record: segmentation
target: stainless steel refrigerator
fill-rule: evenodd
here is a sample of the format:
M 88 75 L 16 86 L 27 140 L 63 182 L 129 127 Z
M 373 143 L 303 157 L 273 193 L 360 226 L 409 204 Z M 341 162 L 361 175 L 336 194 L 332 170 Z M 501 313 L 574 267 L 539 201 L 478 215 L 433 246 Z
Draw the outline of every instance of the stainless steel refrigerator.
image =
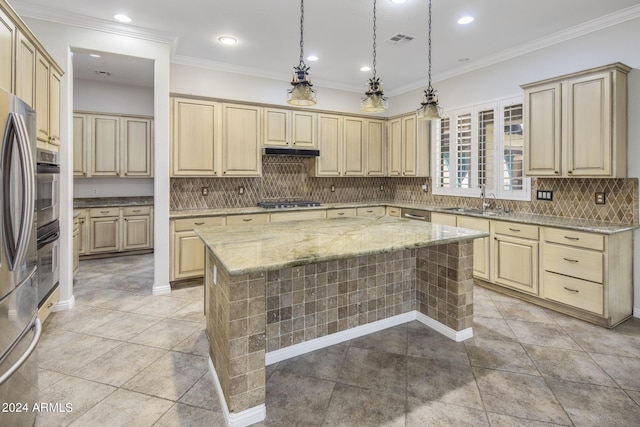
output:
M 41 324 L 37 317 L 37 262 L 35 198 L 36 113 L 27 104 L 10 93 L 0 89 L 0 214 L 0 405 L 0 426 L 33 426 L 36 414 L 32 406 L 37 400 L 37 357 L 36 346 L 40 336 Z

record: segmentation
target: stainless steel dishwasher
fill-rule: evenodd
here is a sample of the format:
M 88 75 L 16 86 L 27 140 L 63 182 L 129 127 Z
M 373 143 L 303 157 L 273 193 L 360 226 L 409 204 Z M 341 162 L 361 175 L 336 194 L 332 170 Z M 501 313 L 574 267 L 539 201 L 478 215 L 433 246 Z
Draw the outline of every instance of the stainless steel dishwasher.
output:
M 430 212 L 428 211 L 420 210 L 416 209 L 402 208 L 401 211 L 401 217 L 409 219 L 430 222 Z

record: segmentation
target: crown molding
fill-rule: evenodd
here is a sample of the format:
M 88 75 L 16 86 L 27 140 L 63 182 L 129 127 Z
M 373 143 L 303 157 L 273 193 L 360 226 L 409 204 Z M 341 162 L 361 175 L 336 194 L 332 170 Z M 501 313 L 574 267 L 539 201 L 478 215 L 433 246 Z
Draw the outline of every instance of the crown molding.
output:
M 640 18 L 640 5 L 635 5 L 627 8 L 566 29 L 524 44 L 485 57 L 434 75 L 433 82 L 441 81 L 455 77 L 511 59 L 520 56 L 542 49 L 619 24 L 632 20 Z M 387 92 L 387 96 L 397 96 L 414 90 L 426 88 L 429 80 L 425 79 L 403 86 Z
M 124 25 L 105 20 L 48 7 L 42 6 L 37 6 L 19 1 L 12 1 L 11 4 L 20 17 L 25 17 L 67 25 L 124 36 L 156 42 L 171 44 L 176 40 L 177 36 L 176 34 L 152 30 L 131 25 Z

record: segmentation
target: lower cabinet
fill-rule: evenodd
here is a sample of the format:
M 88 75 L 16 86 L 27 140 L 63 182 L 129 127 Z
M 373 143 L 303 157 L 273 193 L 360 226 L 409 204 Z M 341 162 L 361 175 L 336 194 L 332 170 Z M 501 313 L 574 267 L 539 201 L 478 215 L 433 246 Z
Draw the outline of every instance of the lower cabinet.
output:
M 476 239 L 473 242 L 473 276 L 486 280 L 490 280 L 490 237 L 486 237 L 482 238 Z M 457 216 L 457 226 L 478 231 L 490 232 L 490 221 L 486 219 L 462 216 Z
M 353 217 L 357 217 L 357 209 L 355 208 L 341 208 L 337 209 L 331 209 L 327 210 L 327 218 Z
M 491 225 L 492 242 L 492 267 L 491 282 L 536 295 L 538 294 L 538 227 L 524 224 L 493 221 Z
M 123 220 L 122 227 L 122 250 L 125 251 L 143 249 L 147 249 L 153 247 L 153 232 L 151 211 L 151 207 L 126 207 L 122 209 Z
M 185 279 L 195 277 L 203 276 L 204 272 L 204 246 L 201 240 L 194 231 L 195 228 L 204 226 L 225 225 L 227 219 L 223 216 L 213 217 L 178 219 L 170 221 L 171 243 L 171 257 L 170 280 L 172 281 Z
M 381 217 L 386 215 L 386 208 L 383 206 L 376 206 L 374 207 L 364 207 L 358 208 L 356 209 L 357 215 L 358 216 L 377 217 Z
M 74 278 L 79 269 L 79 261 L 80 239 L 80 231 L 79 218 L 74 216 L 73 226 L 72 243 L 73 252 L 72 253 L 72 274 Z
M 105 252 L 117 252 L 120 247 L 120 208 L 95 208 L 89 210 L 89 252 L 93 254 Z

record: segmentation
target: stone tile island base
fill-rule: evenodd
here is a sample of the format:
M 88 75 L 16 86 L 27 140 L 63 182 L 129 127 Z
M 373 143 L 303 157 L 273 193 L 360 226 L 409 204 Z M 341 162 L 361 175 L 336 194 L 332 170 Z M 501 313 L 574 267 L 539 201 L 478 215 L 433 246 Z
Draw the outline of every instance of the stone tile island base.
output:
M 248 425 L 265 418 L 265 362 L 269 364 L 411 320 L 418 320 L 459 341 L 470 337 L 473 316 L 472 281 L 472 239 L 444 244 L 330 261 L 240 275 L 230 275 L 211 251 L 207 249 L 205 281 L 206 291 L 207 330 L 210 342 L 210 358 L 229 425 Z

